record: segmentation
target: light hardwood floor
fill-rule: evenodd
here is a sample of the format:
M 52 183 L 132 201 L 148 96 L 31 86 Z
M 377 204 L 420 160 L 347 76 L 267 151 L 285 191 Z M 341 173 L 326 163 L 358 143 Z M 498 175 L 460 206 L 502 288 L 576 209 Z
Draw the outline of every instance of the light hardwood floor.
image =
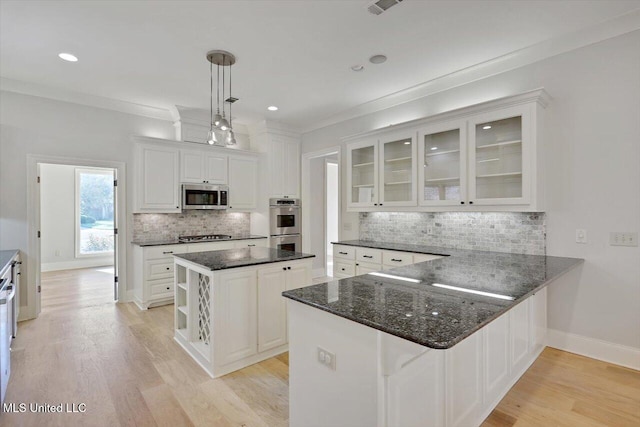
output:
M 29 414 L 5 413 L 0 416 L 0 426 L 205 426 L 286 426 L 288 422 L 288 356 L 284 354 L 215 380 L 211 379 L 172 339 L 173 305 L 140 311 L 132 304 L 116 304 L 109 302 L 86 304 L 94 299 L 83 294 L 90 288 L 78 285 L 90 271 L 66 272 L 64 298 L 43 292 L 43 311 L 38 319 L 20 323 L 19 335 L 13 346 L 12 373 L 6 402 L 85 403 L 88 410 L 83 414 Z M 483 426 L 640 426 L 640 373 L 635 371 L 552 349 L 546 349 L 485 422 Z

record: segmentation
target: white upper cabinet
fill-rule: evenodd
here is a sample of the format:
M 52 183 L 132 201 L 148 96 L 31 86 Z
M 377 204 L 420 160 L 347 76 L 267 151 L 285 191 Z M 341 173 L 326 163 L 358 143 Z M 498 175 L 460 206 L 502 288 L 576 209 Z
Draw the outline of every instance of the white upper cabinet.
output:
M 387 211 L 402 206 L 404 211 L 441 211 L 450 210 L 467 211 L 543 211 L 543 177 L 544 141 L 542 135 L 542 114 L 549 98 L 543 88 L 529 92 L 468 107 L 396 126 L 392 134 L 387 130 L 371 132 L 349 140 L 347 144 L 347 187 L 348 211 Z
M 348 186 L 348 206 L 356 208 L 360 207 L 399 206 L 416 206 L 416 156 L 417 150 L 415 132 L 405 132 L 403 133 L 387 133 L 376 139 L 367 139 L 349 144 L 347 148 L 347 157 L 348 171 L 347 176 Z
M 135 174 L 136 178 L 135 193 L 135 212 L 173 213 L 181 211 L 179 184 L 179 151 L 175 148 L 152 144 L 137 144 L 135 156 L 136 169 Z
M 221 154 L 209 153 L 202 151 L 180 150 L 181 162 L 181 166 L 180 170 L 181 182 L 187 183 L 227 184 L 227 156 Z
M 531 137 L 531 106 L 517 106 L 480 115 L 469 120 L 469 203 L 479 205 L 519 205 L 528 204 L 531 196 L 531 150 L 534 143 Z
M 377 140 L 364 140 L 347 145 L 347 163 L 348 167 L 347 178 L 347 183 L 348 207 L 367 207 L 378 206 L 378 145 Z
M 418 198 L 420 206 L 458 206 L 465 203 L 467 199 L 467 189 L 466 180 L 467 168 L 466 145 L 466 121 L 456 121 L 431 125 L 418 130 L 418 157 L 419 161 L 418 174 Z
M 229 210 L 244 212 L 256 210 L 257 208 L 258 191 L 257 193 L 258 183 L 259 159 L 251 157 L 229 157 Z
M 415 132 L 387 134 L 379 139 L 379 150 L 380 154 L 379 167 L 379 206 L 416 206 L 416 156 L 417 150 Z

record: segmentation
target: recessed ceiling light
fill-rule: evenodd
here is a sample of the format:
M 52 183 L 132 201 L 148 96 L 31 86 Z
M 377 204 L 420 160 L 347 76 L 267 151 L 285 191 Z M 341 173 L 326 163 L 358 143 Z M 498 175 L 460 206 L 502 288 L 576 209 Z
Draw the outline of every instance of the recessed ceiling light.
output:
M 490 125 L 486 125 L 481 129 L 487 130 L 492 128 L 492 126 Z
M 79 59 L 75 56 L 69 53 L 61 53 L 57 56 L 62 59 L 69 62 L 77 62 L 78 60 Z
M 363 71 L 364 67 L 363 65 L 359 64 L 351 66 L 351 70 L 356 72 Z
M 430 148 L 432 151 L 436 150 L 439 148 L 436 146 L 434 146 Z
M 409 145 L 412 143 L 410 141 L 406 141 L 405 143 L 404 141 L 404 145 Z
M 381 54 L 376 54 L 378 55 L 374 55 L 368 59 L 373 64 L 379 64 L 383 63 L 387 61 L 387 57 L 386 56 Z
M 278 109 L 278 107 L 277 106 L 273 106 L 273 105 L 266 108 L 270 111 L 277 111 Z

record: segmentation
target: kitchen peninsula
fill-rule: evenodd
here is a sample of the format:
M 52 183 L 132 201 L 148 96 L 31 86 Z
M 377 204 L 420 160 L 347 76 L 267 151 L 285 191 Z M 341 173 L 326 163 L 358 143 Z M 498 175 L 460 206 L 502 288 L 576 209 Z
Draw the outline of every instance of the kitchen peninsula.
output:
M 579 259 L 451 249 L 361 241 L 338 242 L 342 247 L 371 248 L 436 255 L 442 258 L 287 291 L 282 294 L 288 298 L 290 353 L 290 426 L 343 425 L 360 426 L 478 426 L 544 349 L 546 334 L 546 286 L 583 262 Z
M 175 306 L 175 339 L 204 370 L 215 378 L 284 352 L 288 349 L 286 302 L 281 292 L 311 284 L 312 255 L 261 247 L 242 248 L 179 254 L 174 254 Z

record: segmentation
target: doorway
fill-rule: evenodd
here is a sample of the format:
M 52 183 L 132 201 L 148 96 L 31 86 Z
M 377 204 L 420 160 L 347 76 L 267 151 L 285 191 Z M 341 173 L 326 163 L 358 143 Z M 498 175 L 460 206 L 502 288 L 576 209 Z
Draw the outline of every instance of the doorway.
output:
M 319 278 L 331 277 L 333 269 L 333 255 L 331 242 L 339 240 L 340 206 L 340 147 L 335 147 L 302 155 L 302 240 L 303 252 L 314 254 L 313 267 L 313 278 Z
M 112 168 L 62 164 L 39 163 L 40 205 L 40 263 L 41 309 L 46 310 L 77 308 L 113 302 L 117 295 L 114 291 L 116 255 L 116 226 L 117 170 Z
M 41 177 L 41 165 L 66 165 L 74 168 L 72 183 L 74 194 L 73 211 L 69 216 L 73 218 L 74 228 L 77 223 L 79 227 L 68 233 L 72 239 L 74 255 L 77 241 L 81 243 L 83 238 L 80 209 L 77 209 L 75 204 L 76 174 L 75 169 L 106 169 L 113 186 L 113 253 L 109 267 L 94 267 L 103 271 L 87 272 L 82 273 L 78 268 L 69 270 L 79 274 L 76 278 L 69 276 L 57 278 L 59 282 L 69 282 L 84 283 L 96 277 L 104 277 L 109 289 L 109 302 L 131 300 L 126 291 L 126 274 L 120 276 L 119 272 L 126 273 L 127 239 L 122 237 L 127 236 L 126 210 L 126 189 L 123 185 L 118 186 L 118 181 L 126 183 L 126 170 L 123 162 L 40 155 L 27 155 L 27 209 L 28 241 L 26 253 L 26 273 L 23 277 L 25 293 L 21 293 L 21 304 L 23 308 L 20 312 L 19 321 L 37 318 L 41 311 L 42 279 L 42 256 L 41 249 L 43 237 L 41 220 L 49 211 L 43 211 L 41 204 L 41 187 L 43 183 Z M 93 241 L 93 248 L 104 248 L 105 243 L 95 236 L 90 238 L 85 233 L 84 241 Z M 100 222 L 96 219 L 95 226 L 83 228 L 98 229 L 110 228 L 110 221 Z M 84 218 L 85 225 L 92 222 L 91 219 Z M 111 206 L 103 206 L 102 209 L 111 210 Z M 57 202 L 55 209 L 62 205 Z M 87 288 L 88 295 L 94 296 Z

